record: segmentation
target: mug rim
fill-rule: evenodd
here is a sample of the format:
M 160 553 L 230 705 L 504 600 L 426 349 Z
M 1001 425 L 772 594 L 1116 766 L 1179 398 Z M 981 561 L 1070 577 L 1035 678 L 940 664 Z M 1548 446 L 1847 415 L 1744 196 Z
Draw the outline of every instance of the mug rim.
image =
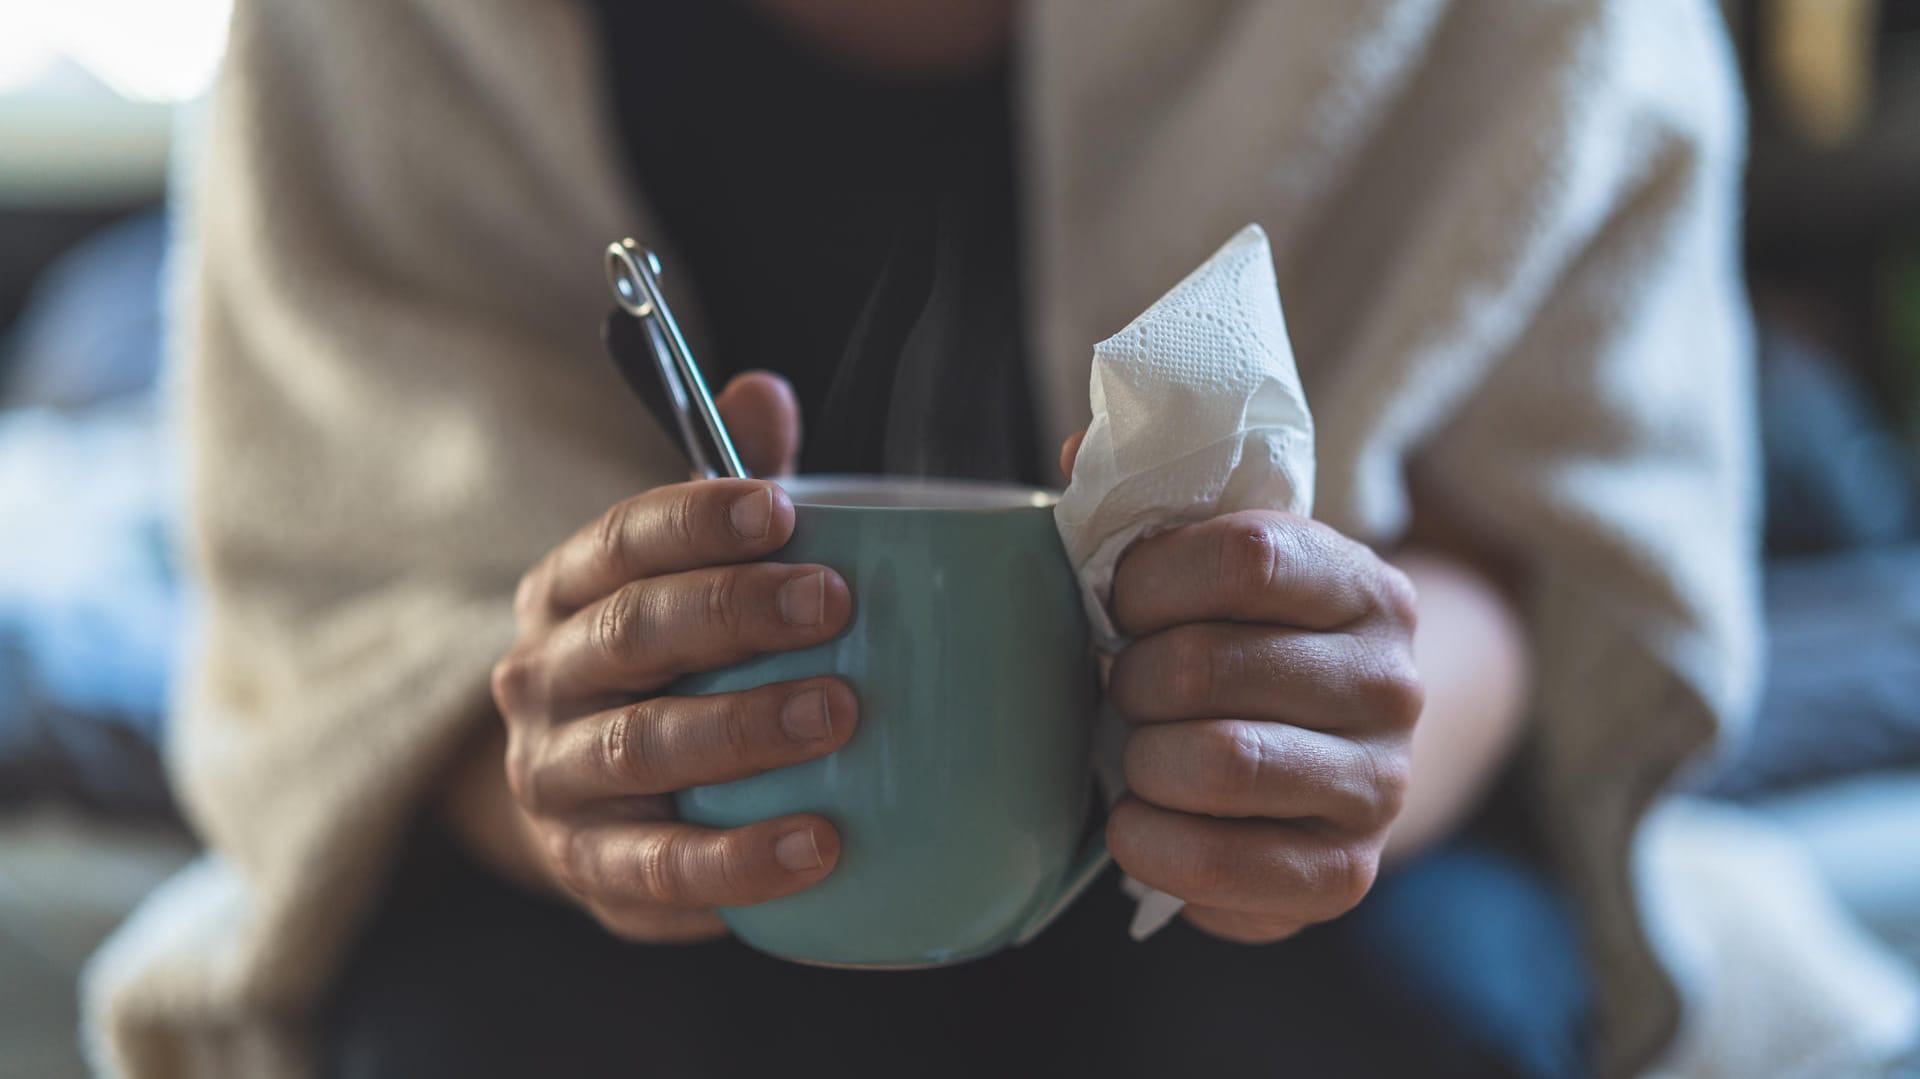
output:
M 1014 483 L 951 478 L 854 474 L 811 474 L 776 478 L 797 507 L 858 510 L 981 513 L 1053 508 L 1061 495 L 1057 491 Z M 912 498 L 898 502 L 875 501 L 881 491 L 889 497 Z

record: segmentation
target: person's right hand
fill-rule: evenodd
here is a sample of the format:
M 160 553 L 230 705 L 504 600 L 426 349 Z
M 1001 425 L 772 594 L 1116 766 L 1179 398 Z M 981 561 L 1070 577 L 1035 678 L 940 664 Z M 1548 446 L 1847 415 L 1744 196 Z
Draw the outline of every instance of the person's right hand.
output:
M 840 850 L 834 825 L 818 815 L 798 814 L 719 832 L 675 820 L 670 795 L 683 788 L 732 780 L 830 754 L 846 743 L 856 725 L 857 702 L 846 684 L 826 676 L 712 696 L 661 695 L 680 676 L 732 665 L 756 654 L 810 647 L 840 634 L 851 614 L 851 598 L 844 579 L 824 566 L 761 561 L 788 542 L 795 514 L 786 492 L 768 480 L 715 479 L 661 487 L 618 504 L 557 547 L 523 577 L 515 601 L 519 640 L 493 671 L 493 695 L 507 727 L 506 769 L 510 790 L 547 876 L 619 937 L 650 941 L 699 939 L 725 932 L 712 907 L 752 905 L 809 887 L 832 871 Z M 798 417 L 790 390 L 775 376 L 755 374 L 736 378 L 718 400 L 746 462 L 758 475 L 788 472 L 798 444 Z

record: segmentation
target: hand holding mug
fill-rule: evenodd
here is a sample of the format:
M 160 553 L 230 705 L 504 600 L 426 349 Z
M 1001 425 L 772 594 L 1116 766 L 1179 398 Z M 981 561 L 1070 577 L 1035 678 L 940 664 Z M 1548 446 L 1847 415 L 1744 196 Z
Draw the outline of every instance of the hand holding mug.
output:
M 1186 901 L 1186 920 L 1218 937 L 1252 943 L 1275 941 L 1350 910 L 1369 890 L 1408 784 L 1410 735 L 1423 703 L 1412 652 L 1416 597 L 1407 577 L 1368 548 L 1311 519 L 1274 511 L 1244 511 L 1196 523 L 1140 541 L 1126 553 L 1116 570 L 1111 603 L 1118 627 L 1132 639 L 1112 666 L 1108 690 L 1113 705 L 1133 725 L 1124 752 L 1129 795 L 1110 812 L 1106 842 L 1117 863 L 1134 878 Z M 1063 449 L 1062 469 L 1070 475 L 1078 438 Z
M 811 647 L 840 634 L 850 618 L 851 598 L 845 581 L 829 567 L 762 561 L 787 543 L 795 523 L 792 501 L 777 484 L 763 480 L 706 480 L 663 487 L 622 502 L 554 549 L 524 576 L 514 601 L 520 639 L 494 670 L 493 693 L 508 730 L 507 775 L 524 827 L 537 838 L 548 876 L 617 936 L 648 941 L 697 939 L 725 932 L 712 908 L 753 904 L 797 892 L 828 876 L 840 855 L 835 825 L 817 814 L 795 813 L 730 829 L 704 828 L 675 820 L 671 794 L 686 787 L 728 781 L 831 754 L 845 744 L 858 722 L 858 701 L 838 678 L 814 677 L 710 696 L 658 695 L 684 675 L 734 664 L 760 653 Z M 789 472 L 798 446 L 798 413 L 785 382 L 767 375 L 742 375 L 717 401 L 739 438 L 742 456 L 760 475 Z

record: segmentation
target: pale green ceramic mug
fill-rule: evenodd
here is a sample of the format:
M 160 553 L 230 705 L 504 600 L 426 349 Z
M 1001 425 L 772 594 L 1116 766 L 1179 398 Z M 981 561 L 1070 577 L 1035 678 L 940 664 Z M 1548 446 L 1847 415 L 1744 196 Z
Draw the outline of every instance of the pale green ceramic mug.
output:
M 1095 679 L 1082 607 L 1054 525 L 1051 492 L 1011 485 L 860 477 L 805 477 L 785 482 L 797 509 L 794 535 L 776 558 L 832 566 L 850 585 L 855 610 L 849 629 L 836 640 L 808 650 L 762 656 L 732 668 L 683 680 L 675 693 L 724 692 L 824 673 L 843 677 L 860 701 L 860 723 L 848 745 L 829 757 L 738 781 L 680 792 L 681 816 L 704 826 L 733 827 L 793 812 L 821 812 L 839 828 L 843 845 L 836 869 L 814 888 L 772 902 L 719 912 L 736 936 L 755 948 L 796 961 L 863 968 L 910 968 L 962 961 L 1022 942 L 1044 927 L 1105 863 L 1099 828 L 1090 826 L 1089 748 Z

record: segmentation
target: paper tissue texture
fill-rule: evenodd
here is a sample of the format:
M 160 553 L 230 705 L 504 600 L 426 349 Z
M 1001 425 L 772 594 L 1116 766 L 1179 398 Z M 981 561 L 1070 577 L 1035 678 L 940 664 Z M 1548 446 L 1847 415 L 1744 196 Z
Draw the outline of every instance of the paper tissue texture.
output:
M 1267 508 L 1310 514 L 1314 479 L 1313 429 L 1282 315 L 1267 237 L 1259 225 L 1249 225 L 1123 330 L 1095 346 L 1090 388 L 1092 418 L 1055 517 L 1064 546 L 1078 576 L 1097 645 L 1108 656 L 1125 645 L 1108 612 L 1114 569 L 1129 545 L 1143 537 L 1238 509 Z M 1098 720 L 1095 767 L 1110 803 L 1124 791 L 1120 753 L 1126 734 L 1124 722 L 1106 708 Z M 1149 936 L 1177 914 L 1181 901 L 1128 880 L 1127 890 L 1139 900 L 1131 930 L 1135 940 Z

